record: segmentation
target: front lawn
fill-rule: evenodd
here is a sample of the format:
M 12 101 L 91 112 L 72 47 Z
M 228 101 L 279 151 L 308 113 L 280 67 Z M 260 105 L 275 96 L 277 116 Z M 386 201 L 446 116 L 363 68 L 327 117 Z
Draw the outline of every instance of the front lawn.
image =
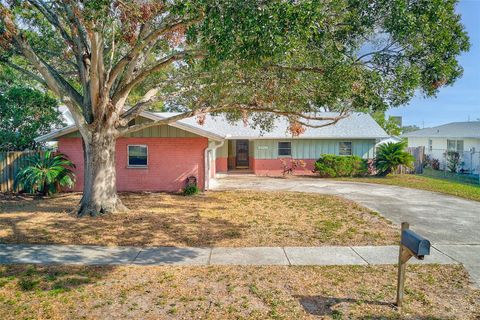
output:
M 241 191 L 209 192 L 203 195 L 191 197 L 161 193 L 147 193 L 143 194 L 127 193 L 121 195 L 123 201 L 131 210 L 126 213 L 113 214 L 97 218 L 78 218 L 67 213 L 73 211 L 80 198 L 80 194 L 61 194 L 52 198 L 40 200 L 26 197 L 0 200 L 0 243 L 70 244 L 174 246 L 306 246 L 329 245 L 378 245 L 393 244 L 398 241 L 398 233 L 392 224 L 377 214 L 351 201 L 332 196 L 301 193 L 269 193 Z
M 392 185 L 437 192 L 448 194 L 472 200 L 480 201 L 480 186 L 460 183 L 447 180 L 427 177 L 419 175 L 403 174 L 399 174 L 395 175 L 390 175 L 386 177 L 375 177 L 353 178 L 338 178 L 339 180 L 348 181 L 374 183 Z
M 167 266 L 145 267 L 123 266 L 119 267 L 37 266 L 11 266 L 0 266 L 0 313 L 3 319 L 213 319 L 463 319 L 478 319 L 480 315 L 480 291 L 472 289 L 468 281 L 468 276 L 462 266 L 431 265 L 409 266 L 407 272 L 404 306 L 401 312 L 393 307 L 396 289 L 396 266 L 355 266 L 303 267 L 267 266 L 263 267 L 241 266 L 177 267 Z

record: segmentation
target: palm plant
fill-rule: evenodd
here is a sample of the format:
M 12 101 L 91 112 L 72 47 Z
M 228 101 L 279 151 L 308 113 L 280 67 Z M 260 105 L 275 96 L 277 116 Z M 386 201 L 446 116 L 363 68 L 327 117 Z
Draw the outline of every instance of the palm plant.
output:
M 61 187 L 72 187 L 75 182 L 75 176 L 71 168 L 75 168 L 74 164 L 63 154 L 56 154 L 50 151 L 45 151 L 47 152 L 37 154 L 26 159 L 28 165 L 17 174 L 15 181 L 15 188 L 19 188 L 28 193 L 39 193 L 42 195 L 51 195 L 61 190 Z
M 378 147 L 376 156 L 375 161 L 375 165 L 379 176 L 385 176 L 393 172 L 401 165 L 412 168 L 414 163 L 415 159 L 411 154 L 406 151 L 406 141 L 402 141 L 397 143 L 387 143 L 382 145 Z

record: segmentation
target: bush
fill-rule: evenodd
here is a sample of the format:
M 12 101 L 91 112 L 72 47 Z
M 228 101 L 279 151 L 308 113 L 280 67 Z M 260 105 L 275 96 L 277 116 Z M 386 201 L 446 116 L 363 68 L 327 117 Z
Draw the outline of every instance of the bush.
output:
M 322 177 L 349 177 L 367 175 L 368 171 L 367 161 L 357 156 L 338 156 L 329 154 L 325 154 L 318 159 L 315 164 L 315 171 Z
M 440 168 L 440 164 L 439 160 L 427 155 L 425 158 L 424 164 L 424 168 L 430 167 L 431 168 L 434 170 L 439 170 Z
M 377 150 L 377 154 L 375 160 L 375 164 L 377 171 L 377 175 L 385 176 L 395 171 L 401 165 L 412 168 L 415 158 L 411 154 L 406 151 L 406 141 L 402 141 L 397 143 L 387 143 L 379 146 Z
M 39 193 L 42 195 L 51 195 L 60 191 L 62 186 L 72 187 L 75 182 L 75 176 L 71 168 L 75 167 L 73 163 L 67 159 L 66 155 L 60 154 L 55 154 L 49 150 L 44 153 L 35 155 L 26 159 L 26 161 L 29 165 L 21 170 L 17 175 L 15 181 L 15 188 L 19 187 L 22 190 L 30 194 Z
M 190 183 L 183 189 L 183 194 L 186 196 L 191 196 L 199 193 L 200 191 L 200 190 L 196 184 Z
M 458 152 L 454 151 L 447 151 L 447 167 L 451 173 L 456 173 L 460 164 L 460 155 Z

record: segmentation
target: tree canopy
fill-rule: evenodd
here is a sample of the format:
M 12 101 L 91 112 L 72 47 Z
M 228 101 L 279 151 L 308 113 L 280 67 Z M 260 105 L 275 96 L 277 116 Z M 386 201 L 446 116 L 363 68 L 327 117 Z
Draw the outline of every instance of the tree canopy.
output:
M 30 74 L 56 93 L 74 112 L 78 122 L 93 123 L 111 103 L 122 114 L 125 100 L 130 112 L 116 120 L 116 126 L 126 125 L 122 120 L 155 103 L 173 109 L 185 112 L 187 117 L 204 112 L 231 111 L 234 117 L 253 115 L 258 122 L 263 118 L 256 112 L 269 112 L 302 120 L 304 115 L 327 110 L 345 112 L 349 110 L 380 111 L 406 103 L 418 89 L 426 96 L 434 96 L 442 86 L 451 84 L 463 73 L 456 56 L 469 48 L 468 38 L 455 11 L 456 0 L 341 0 L 269 1 L 247 0 L 146 1 L 130 0 L 55 1 L 51 0 L 9 1 L 2 0 L 1 12 L 0 37 L 4 51 L 1 56 L 2 62 Z
M 13 69 L 0 67 L 0 151 L 32 150 L 41 146 L 34 141 L 35 137 L 49 132 L 54 128 L 63 125 L 60 113 L 58 111 L 58 103 L 56 99 L 47 93 L 34 88 L 32 84 L 28 85 L 19 81 L 19 75 Z

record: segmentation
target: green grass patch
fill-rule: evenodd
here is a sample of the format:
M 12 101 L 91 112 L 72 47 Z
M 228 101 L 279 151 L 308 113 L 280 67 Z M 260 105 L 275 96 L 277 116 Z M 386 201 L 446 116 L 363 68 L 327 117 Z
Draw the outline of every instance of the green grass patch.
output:
M 353 178 L 340 178 L 337 180 L 347 181 L 373 183 L 398 186 L 437 192 L 456 196 L 472 200 L 480 201 L 480 186 L 455 182 L 443 179 L 433 178 L 417 175 L 404 174 L 406 175 L 390 175 L 386 177 L 375 177 Z

